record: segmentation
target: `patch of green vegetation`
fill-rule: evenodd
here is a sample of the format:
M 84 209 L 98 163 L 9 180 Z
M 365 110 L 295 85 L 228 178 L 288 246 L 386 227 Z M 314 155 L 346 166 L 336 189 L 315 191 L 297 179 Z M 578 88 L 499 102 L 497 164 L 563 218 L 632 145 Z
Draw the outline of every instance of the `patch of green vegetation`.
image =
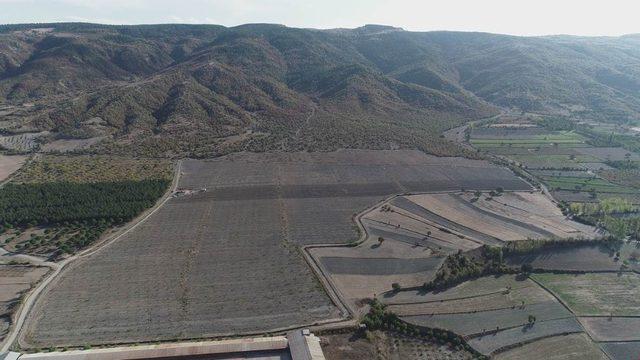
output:
M 12 181 L 16 183 L 72 182 L 77 183 L 97 182 L 136 181 L 151 179 L 172 179 L 172 162 L 165 159 L 137 159 L 98 155 L 88 156 L 57 156 L 45 155 L 38 158 L 22 168 L 15 176 Z
M 607 199 L 603 199 L 596 203 L 573 203 L 569 206 L 572 213 L 580 216 L 607 215 L 623 213 L 636 212 L 640 209 L 638 206 L 631 203 L 629 200 L 621 198 L 609 198 Z
M 597 198 L 598 193 L 632 194 L 637 193 L 636 189 L 625 187 L 610 183 L 601 183 L 603 180 L 598 179 L 591 183 L 587 181 L 580 181 L 575 178 L 570 179 L 564 178 L 558 178 L 558 180 L 546 180 L 542 181 L 552 190 L 557 191 L 564 191 L 587 192 L 594 194 L 592 198 Z
M 555 116 L 557 117 L 544 117 L 537 119 L 536 123 L 541 126 L 547 129 L 554 131 L 570 131 L 575 130 L 576 126 L 575 122 L 569 119 L 570 118 Z
M 128 181 L 85 184 L 67 183 L 21 184 L 8 184 L 0 190 L 0 222 L 16 226 L 47 224 L 52 224 L 69 221 L 111 219 L 118 223 L 127 222 L 142 210 L 152 205 L 165 191 L 169 184 L 169 180 L 145 180 L 143 181 Z
M 597 147 L 621 147 L 632 152 L 640 152 L 640 136 L 615 133 L 611 131 L 590 127 L 583 126 L 578 129 L 580 133 L 585 135 L 588 139 L 588 143 Z
M 375 299 L 370 304 L 370 311 L 363 317 L 362 322 L 368 330 L 388 330 L 438 343 L 442 345 L 448 345 L 450 348 L 458 350 L 465 350 L 473 354 L 475 359 L 484 360 L 488 359 L 488 357 L 479 353 L 474 349 L 468 345 L 464 338 L 450 331 L 441 329 L 429 328 L 414 325 L 403 321 L 395 314 L 387 310 L 384 304 Z
M 3 230 L 20 228 L 22 232 L 37 226 L 49 227 L 42 236 L 34 234 L 31 238 L 15 246 L 20 250 L 26 250 L 54 244 L 63 252 L 71 252 L 88 245 L 97 239 L 109 227 L 129 221 L 145 209 L 151 207 L 166 190 L 171 181 L 162 179 L 153 180 L 87 183 L 60 182 L 37 184 L 16 184 L 10 183 L 0 189 L 0 221 Z M 20 232 L 13 231 L 12 236 L 19 236 Z

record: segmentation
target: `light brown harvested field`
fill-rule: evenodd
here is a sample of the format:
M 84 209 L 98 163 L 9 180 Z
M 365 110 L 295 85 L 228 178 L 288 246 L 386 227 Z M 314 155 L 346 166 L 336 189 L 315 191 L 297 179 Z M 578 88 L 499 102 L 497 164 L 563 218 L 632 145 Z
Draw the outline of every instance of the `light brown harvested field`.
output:
M 384 209 L 380 208 L 367 214 L 363 219 L 369 220 L 380 226 L 387 225 L 391 230 L 395 227 L 400 229 L 407 230 L 418 236 L 421 236 L 437 243 L 442 243 L 442 245 L 465 251 L 480 247 L 483 243 L 476 239 L 472 239 L 449 232 L 442 231 L 437 223 L 420 217 L 400 208 L 391 205 Z
M 579 320 L 592 338 L 596 341 L 640 341 L 640 317 L 606 317 L 580 317 Z
M 523 192 L 506 192 L 500 196 L 489 199 L 486 193 L 477 198 L 472 191 L 463 193 L 431 194 L 412 195 L 405 197 L 415 204 L 440 217 L 445 218 L 447 223 L 439 224 L 449 228 L 453 227 L 449 222 L 501 240 L 508 241 L 521 240 L 529 238 L 593 238 L 601 236 L 594 228 L 567 219 L 553 203 L 541 193 Z M 481 236 L 471 236 L 477 240 L 484 241 Z M 391 217 L 397 215 L 385 215 Z
M 0 155 L 0 181 L 4 180 L 17 170 L 23 165 L 27 158 L 27 156 L 19 155 Z
M 313 248 L 309 250 L 311 254 L 322 268 L 324 273 L 329 277 L 343 298 L 351 303 L 353 309 L 365 309 L 362 300 L 390 291 L 392 283 L 397 283 L 404 287 L 419 286 L 433 277 L 444 257 L 435 258 L 432 252 L 427 248 L 414 246 L 406 243 L 393 240 L 386 240 L 380 247 L 376 238 L 369 238 L 367 241 L 355 247 L 329 247 Z M 390 260 L 414 262 L 422 259 L 429 262 L 438 261 L 431 266 L 432 270 L 414 272 L 400 271 L 396 273 L 390 269 L 384 268 L 371 268 L 367 262 L 371 262 L 370 266 L 375 266 L 377 262 Z M 326 265 L 326 259 L 334 259 L 339 258 L 351 265 L 352 269 L 347 268 L 339 272 L 332 271 Z
M 539 359 L 552 360 L 603 360 L 607 358 L 601 350 L 588 338 L 586 334 L 580 333 L 574 334 L 556 336 L 539 340 L 505 351 L 494 356 L 495 360 L 535 360 Z
M 351 215 L 372 204 L 368 202 L 402 191 L 451 190 L 458 188 L 489 188 L 499 184 L 506 189 L 529 189 L 528 185 L 508 171 L 481 161 L 432 157 L 417 151 L 340 151 L 335 153 L 265 154 L 239 154 L 207 161 L 190 160 L 183 163 L 179 187 L 195 189 L 206 188 L 206 192 L 171 199 L 147 220 L 125 236 L 86 259 L 73 264 L 45 291 L 33 310 L 21 337 L 25 346 L 75 345 L 213 336 L 246 332 L 263 332 L 287 326 L 305 326 L 319 321 L 338 318 L 339 314 L 299 252 L 297 245 L 315 243 L 346 243 L 357 236 Z
M 538 238 L 540 234 L 521 227 L 506 222 L 500 219 L 481 213 L 470 206 L 465 205 L 466 202 L 460 201 L 450 194 L 424 194 L 408 196 L 409 200 L 449 220 L 464 226 L 505 241 L 523 240 L 529 238 Z
M 568 219 L 563 215 L 558 207 L 550 201 L 541 193 L 533 193 L 521 192 L 513 193 L 509 192 L 489 200 L 482 195 L 473 205 L 484 210 L 519 221 L 530 224 L 544 231 L 551 233 L 554 237 L 561 238 L 594 238 L 602 235 L 593 227 L 582 224 Z M 473 198 L 473 194 L 467 193 L 461 197 L 468 201 Z
M 617 316 L 640 316 L 640 275 L 633 273 L 588 273 L 586 274 L 533 274 L 534 279 L 552 291 L 578 316 L 606 316 L 610 315 Z
M 15 305 L 19 302 L 22 295 L 27 291 L 36 283 L 48 272 L 48 268 L 16 265 L 0 265 L 0 342 L 2 341 L 10 325 L 11 312 Z

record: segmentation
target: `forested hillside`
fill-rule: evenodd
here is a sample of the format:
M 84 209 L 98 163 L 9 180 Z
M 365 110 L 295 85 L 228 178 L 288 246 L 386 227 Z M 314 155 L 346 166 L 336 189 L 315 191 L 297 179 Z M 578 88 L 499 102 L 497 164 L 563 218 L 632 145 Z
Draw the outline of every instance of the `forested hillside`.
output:
M 38 131 L 38 144 L 64 139 L 100 138 L 88 151 L 142 155 L 170 155 L 211 156 L 242 150 L 330 150 L 338 148 L 418 148 L 437 154 L 454 154 L 462 151 L 439 137 L 442 131 L 465 122 L 497 114 L 502 108 L 615 122 L 626 122 L 640 118 L 640 36 L 610 38 L 546 37 L 529 38 L 477 33 L 435 32 L 417 33 L 389 27 L 371 25 L 356 29 L 314 30 L 262 24 L 247 25 L 231 28 L 209 25 L 110 26 L 86 24 L 41 24 L 0 26 L 0 128 L 5 135 Z

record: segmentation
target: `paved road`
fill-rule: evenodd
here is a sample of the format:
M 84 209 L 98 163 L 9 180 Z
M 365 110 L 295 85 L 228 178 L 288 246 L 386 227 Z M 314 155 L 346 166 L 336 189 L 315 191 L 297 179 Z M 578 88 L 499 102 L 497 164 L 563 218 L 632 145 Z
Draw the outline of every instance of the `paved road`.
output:
M 45 279 L 25 297 L 20 308 L 16 311 L 15 320 L 0 349 L 0 353 L 8 351 L 20 332 L 30 311 L 42 292 L 61 272 L 68 264 L 80 258 L 91 256 L 108 245 L 116 241 L 134 229 L 152 215 L 168 201 L 172 196 L 178 185 L 181 172 L 181 159 L 176 163 L 176 169 L 170 191 L 167 192 L 160 201 L 126 226 L 121 229 L 110 238 L 105 240 L 94 246 L 87 249 L 56 264 L 53 268 L 53 272 Z

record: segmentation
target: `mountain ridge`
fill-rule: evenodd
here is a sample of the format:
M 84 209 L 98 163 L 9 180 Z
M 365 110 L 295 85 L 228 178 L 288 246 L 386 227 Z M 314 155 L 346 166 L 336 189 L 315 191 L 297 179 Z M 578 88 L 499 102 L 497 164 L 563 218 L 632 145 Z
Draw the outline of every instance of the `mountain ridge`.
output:
M 640 42 L 632 35 L 614 38 L 554 37 L 534 37 L 441 31 L 433 32 L 413 32 L 383 25 L 367 25 L 354 29 L 302 29 L 270 24 L 247 24 L 229 28 L 217 25 L 106 25 L 78 23 L 0 25 L 0 104 L 10 109 L 0 120 L 5 134 L 33 131 L 52 131 L 48 139 L 104 137 L 108 140 L 92 150 L 158 156 L 214 156 L 237 151 L 303 150 L 324 151 L 339 148 L 418 148 L 434 154 L 451 155 L 463 152 L 440 137 L 443 130 L 498 113 L 501 109 L 626 123 L 640 119 Z

